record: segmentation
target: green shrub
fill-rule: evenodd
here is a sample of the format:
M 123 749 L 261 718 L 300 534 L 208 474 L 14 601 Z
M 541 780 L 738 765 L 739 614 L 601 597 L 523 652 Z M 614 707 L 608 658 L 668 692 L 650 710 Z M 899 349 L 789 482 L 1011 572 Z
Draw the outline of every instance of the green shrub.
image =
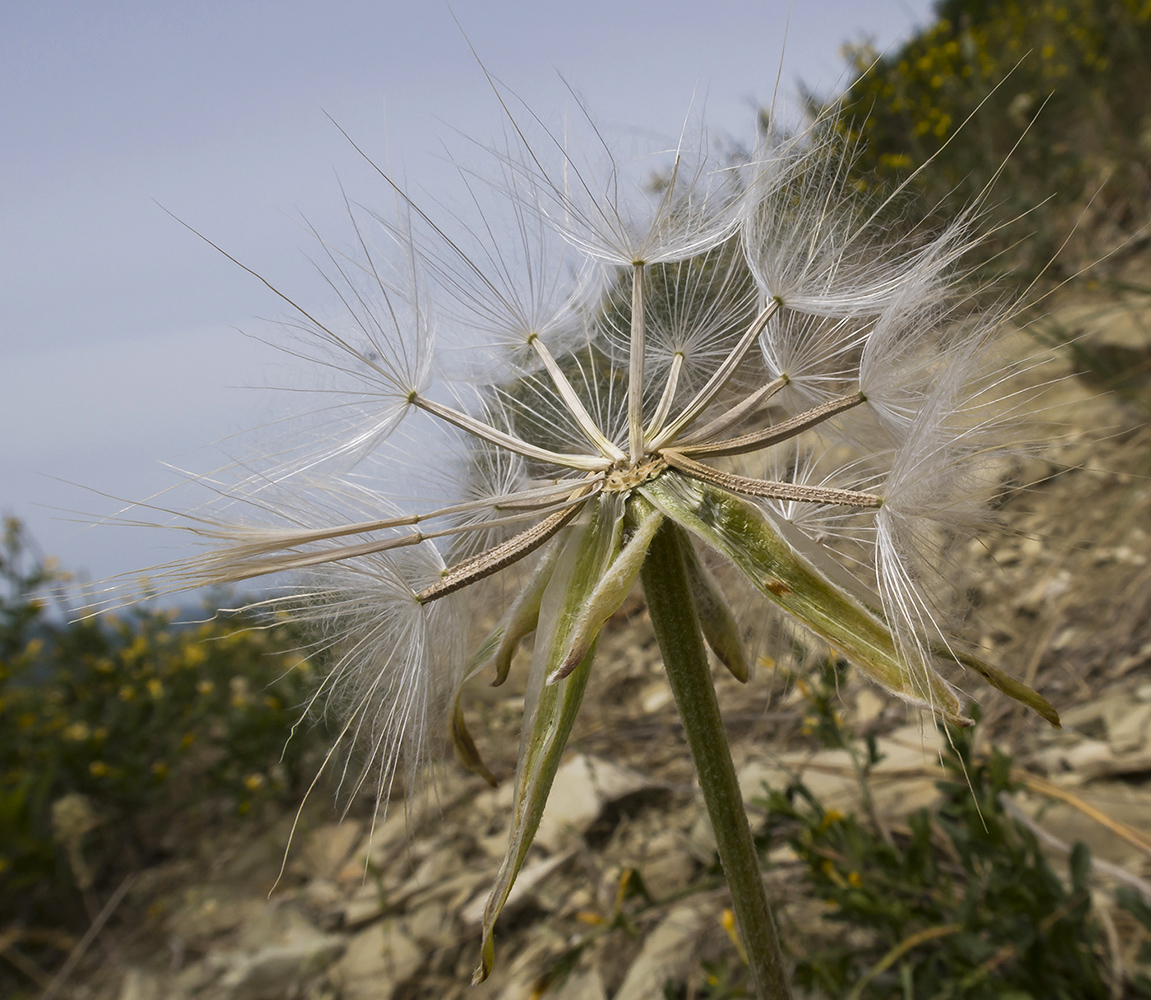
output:
M 919 1000 L 1027 1000 L 1106 998 L 1112 994 L 1104 976 L 1102 934 L 1092 909 L 1089 850 L 1081 843 L 1072 850 L 1066 884 L 1050 866 L 1034 834 L 1005 811 L 1000 796 L 1013 790 L 1010 757 L 996 752 L 988 760 L 974 757 L 972 730 L 949 729 L 939 806 L 909 815 L 906 827 L 885 837 L 871 821 L 825 808 L 801 782 L 767 792 L 768 819 L 761 846 L 786 842 L 805 865 L 805 889 L 829 906 L 828 918 L 852 933 L 813 945 L 799 958 L 795 982 L 803 988 L 858 1000 L 913 996 Z M 848 749 L 856 759 L 867 803 L 867 770 L 879 759 L 874 741 L 864 749 L 841 726 L 834 708 L 846 665 L 828 660 L 802 688 L 808 706 L 804 729 L 823 746 Z M 1137 975 L 1127 983 L 1127 996 L 1151 996 L 1151 983 Z M 1139 916 L 1128 895 L 1120 901 Z
M 176 625 L 171 611 L 141 610 L 72 622 L 54 620 L 46 613 L 45 588 L 61 575 L 34 557 L 17 521 L 8 520 L 0 554 L 0 577 L 7 591 L 0 595 L 0 900 L 0 918 L 53 912 L 75 887 L 87 888 L 108 869 L 139 863 L 155 853 L 177 815 L 185 829 L 196 813 L 248 812 L 261 801 L 298 792 L 308 739 L 285 740 L 307 697 L 309 667 L 298 652 L 299 637 L 284 625 L 236 617 L 216 617 L 196 625 Z
M 870 176 L 897 183 L 934 156 L 932 167 L 916 177 L 914 184 L 930 202 L 967 203 L 1001 170 L 993 198 L 1005 203 L 997 216 L 1028 212 L 1050 199 L 1055 203 L 1002 232 L 1001 247 L 1028 235 L 1024 260 L 1037 270 L 1063 242 L 1079 211 L 1106 184 L 1096 207 L 1129 232 L 1145 222 L 1151 189 L 1151 4 L 1146 0 L 942 0 L 936 21 L 893 52 L 880 54 L 868 43 L 848 47 L 848 56 L 858 77 L 835 107 L 837 126 L 862 141 L 856 168 L 862 184 Z

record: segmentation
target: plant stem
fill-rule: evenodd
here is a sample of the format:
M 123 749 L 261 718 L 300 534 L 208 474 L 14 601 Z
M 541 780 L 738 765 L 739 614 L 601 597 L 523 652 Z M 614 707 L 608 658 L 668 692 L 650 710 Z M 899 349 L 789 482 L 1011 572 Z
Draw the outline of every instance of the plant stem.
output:
M 707 808 L 714 829 L 720 860 L 730 889 L 733 908 L 748 959 L 756 995 L 762 1000 L 790 1000 L 791 993 L 758 859 L 732 761 L 689 584 L 683 546 L 692 544 L 682 528 L 666 520 L 653 539 L 640 574 L 649 611 L 671 686 L 683 724 Z

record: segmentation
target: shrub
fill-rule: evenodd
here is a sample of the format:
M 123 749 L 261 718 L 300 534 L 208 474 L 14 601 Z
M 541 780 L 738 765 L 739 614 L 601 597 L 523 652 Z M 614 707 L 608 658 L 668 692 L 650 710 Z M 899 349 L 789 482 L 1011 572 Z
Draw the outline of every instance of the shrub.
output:
M 306 699 L 309 668 L 298 652 L 298 636 L 282 623 L 216 616 L 198 624 L 176 625 L 173 611 L 135 610 L 128 614 L 70 622 L 55 620 L 47 613 L 46 587 L 63 576 L 34 554 L 18 522 L 8 520 L 0 553 L 0 577 L 7 592 L 0 594 L 0 900 L 0 917 L 50 917 L 77 887 L 85 890 L 107 870 L 154 856 L 177 814 L 184 830 L 196 814 L 247 813 L 260 802 L 298 792 L 308 739 L 284 740 Z

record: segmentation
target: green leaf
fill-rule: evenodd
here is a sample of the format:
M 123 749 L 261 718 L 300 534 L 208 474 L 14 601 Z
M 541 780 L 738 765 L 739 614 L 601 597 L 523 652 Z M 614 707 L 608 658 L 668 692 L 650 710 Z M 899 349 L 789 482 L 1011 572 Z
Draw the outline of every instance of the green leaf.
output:
M 506 680 L 514 653 L 522 639 L 536 629 L 543 593 L 554 569 L 560 548 L 558 542 L 547 547 L 524 587 L 495 628 L 487 635 L 471 658 L 467 668 L 454 693 L 451 720 L 451 736 L 458 758 L 465 768 L 494 786 L 499 782 L 486 766 L 467 727 L 462 708 L 462 697 L 465 684 L 494 659 L 496 670 L 493 686 L 498 686 Z
M 934 645 L 931 650 L 937 655 L 955 662 L 978 673 L 986 682 L 1018 702 L 1030 708 L 1056 728 L 1062 728 L 1058 712 L 1044 697 L 1027 685 L 990 664 L 968 653 L 961 651 L 954 651 L 946 647 L 938 648 Z
M 639 491 L 668 516 L 731 560 L 765 596 L 773 601 L 840 652 L 875 682 L 905 700 L 929 707 L 956 725 L 970 725 L 954 690 L 931 667 L 913 668 L 901 658 L 895 638 L 887 625 L 856 598 L 833 583 L 793 549 L 756 506 L 718 487 L 671 472 L 645 483 Z
M 513 602 L 502 620 L 502 634 L 494 654 L 496 677 L 491 686 L 498 686 L 504 683 L 510 670 L 512 658 L 520 642 L 537 627 L 541 603 L 545 589 L 552 576 L 561 547 L 558 542 L 549 545 L 538 562 L 524 587 Z
M 533 840 L 584 693 L 594 650 L 594 642 L 576 668 L 556 683 L 545 682 L 562 664 L 571 638 L 591 596 L 620 551 L 624 517 L 624 500 L 619 493 L 609 493 L 589 503 L 576 522 L 562 534 L 555 566 L 541 597 L 538 632 L 525 697 L 524 738 L 521 742 L 508 848 L 484 910 L 481 964 L 473 976 L 473 984 L 484 981 L 494 964 L 494 927 Z
M 745 653 L 738 625 L 723 594 L 718 585 L 700 561 L 692 545 L 684 545 L 684 556 L 692 594 L 702 632 L 709 647 L 715 655 L 736 679 L 745 684 L 750 679 L 751 669 Z
M 563 678 L 581 662 L 607 620 L 624 602 L 638 576 L 653 537 L 664 519 L 663 515 L 640 498 L 636 498 L 642 510 L 633 502 L 628 504 L 628 519 L 633 525 L 626 542 L 619 551 L 611 565 L 602 575 L 584 605 L 567 642 L 567 647 L 561 664 L 548 679 L 548 683 L 554 683 Z
M 486 765 L 466 724 L 461 702 L 462 687 L 457 693 L 454 701 L 451 722 L 451 737 L 458 759 L 467 770 L 482 777 L 492 787 L 498 786 L 498 780 Z

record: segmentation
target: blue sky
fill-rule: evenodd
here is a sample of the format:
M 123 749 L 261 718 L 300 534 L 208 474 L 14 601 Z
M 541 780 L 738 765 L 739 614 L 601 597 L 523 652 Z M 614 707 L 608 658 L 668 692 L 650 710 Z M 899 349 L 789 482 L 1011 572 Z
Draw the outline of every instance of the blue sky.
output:
M 748 140 L 755 106 L 770 100 L 783 54 L 781 91 L 793 100 L 799 83 L 829 93 L 842 83 L 841 44 L 867 36 L 886 47 L 930 18 L 924 0 L 808 0 L 713 0 L 706 13 L 698 1 L 498 0 L 340 2 L 61 3 L 6 0 L 0 10 L 0 372 L 0 509 L 27 522 L 42 549 L 93 578 L 141 568 L 177 554 L 183 539 L 172 532 L 83 527 L 65 511 L 106 516 L 121 506 L 102 493 L 137 501 L 180 481 L 170 467 L 202 472 L 220 465 L 231 435 L 282 413 L 285 395 L 266 388 L 302 379 L 271 346 L 282 307 L 263 287 L 180 224 L 180 219 L 295 296 L 323 304 L 326 295 L 309 259 L 316 246 L 303 221 L 325 234 L 347 231 L 340 185 L 364 204 L 388 202 L 380 182 L 327 116 L 429 201 L 453 172 L 443 148 L 500 135 L 504 120 L 467 43 L 501 81 L 548 117 L 572 105 L 569 83 L 606 129 L 676 135 L 689 106 L 703 108 L 712 131 Z

